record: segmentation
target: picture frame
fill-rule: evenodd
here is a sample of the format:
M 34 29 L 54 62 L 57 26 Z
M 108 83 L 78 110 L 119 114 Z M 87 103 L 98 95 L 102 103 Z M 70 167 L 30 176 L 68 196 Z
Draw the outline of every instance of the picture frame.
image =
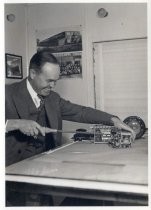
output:
M 23 77 L 22 62 L 22 56 L 13 54 L 6 53 L 5 56 L 5 62 L 6 74 L 6 78 L 13 79 L 22 79 Z

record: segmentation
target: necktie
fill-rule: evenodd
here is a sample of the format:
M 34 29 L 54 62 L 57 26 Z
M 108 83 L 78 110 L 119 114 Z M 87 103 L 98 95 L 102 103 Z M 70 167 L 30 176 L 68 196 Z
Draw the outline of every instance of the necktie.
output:
M 40 101 L 40 107 L 39 105 L 38 110 L 41 110 L 44 105 L 45 98 L 42 96 L 38 94 L 37 96 L 39 97 Z

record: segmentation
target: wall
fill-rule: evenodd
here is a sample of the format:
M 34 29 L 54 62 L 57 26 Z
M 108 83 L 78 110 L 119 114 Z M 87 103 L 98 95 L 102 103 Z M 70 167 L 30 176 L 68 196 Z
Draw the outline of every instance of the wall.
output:
M 59 82 L 56 88 L 57 91 L 66 98 L 72 100 L 73 102 L 94 107 L 94 95 L 93 72 L 93 42 L 97 42 L 107 40 L 123 39 L 128 38 L 142 37 L 147 36 L 147 8 L 145 3 L 84 3 L 68 3 L 58 4 L 52 3 L 46 4 L 41 4 L 19 4 L 5 4 L 5 14 L 13 13 L 17 16 L 14 22 L 8 22 L 5 17 L 5 48 L 7 53 L 17 54 L 23 56 L 23 64 L 24 78 L 27 74 L 27 68 L 29 59 L 36 50 L 35 29 L 45 29 L 59 27 L 66 27 L 82 25 L 83 35 L 83 79 L 77 79 L 63 80 Z M 108 11 L 109 15 L 105 18 L 97 18 L 97 10 L 103 7 Z M 14 82 L 14 80 L 6 79 L 6 83 Z M 83 96 L 82 98 L 80 93 L 82 89 Z M 26 36 L 28 32 L 28 37 Z
M 88 29 L 91 35 L 92 39 L 93 42 L 109 40 L 123 39 L 128 38 L 133 38 L 147 36 L 147 4 L 145 3 L 107 3 L 103 4 L 93 4 L 89 4 L 87 8 L 87 13 L 89 14 L 87 17 Z M 96 12 L 100 7 L 101 7 L 105 8 L 108 12 L 108 16 L 105 18 L 98 18 Z
M 145 3 L 106 3 L 104 4 L 88 4 L 86 7 L 86 17 L 87 33 L 89 34 L 87 42 L 87 57 L 89 57 L 87 64 L 87 71 L 89 72 L 88 76 L 89 75 L 88 79 L 90 83 L 88 92 L 92 95 L 93 95 L 94 91 L 92 91 L 94 86 L 93 73 L 92 68 L 93 70 L 93 44 L 91 43 L 98 42 L 114 40 L 130 39 L 137 38 L 147 37 L 147 4 Z M 105 18 L 98 18 L 96 11 L 100 8 L 105 8 L 108 12 L 108 16 Z M 146 114 L 147 110 L 144 110 L 145 114 L 144 120 L 145 120 L 146 125 L 148 124 L 146 120 Z M 144 107 L 146 107 L 146 101 L 144 101 Z M 94 96 L 90 98 L 94 100 Z M 144 97 L 147 95 L 146 93 Z M 93 103 L 93 101 L 90 102 Z
M 110 40 L 131 38 L 142 37 L 147 36 L 147 8 L 145 3 L 89 3 L 85 4 L 81 3 L 71 4 L 66 3 L 62 4 L 60 3 L 58 4 L 51 3 L 47 4 L 35 4 L 29 5 L 28 12 L 28 21 L 29 43 L 29 58 L 36 51 L 36 47 L 35 30 L 52 28 L 59 27 L 64 27 L 82 25 L 83 33 L 83 80 L 77 79 L 63 80 L 58 83 L 57 90 L 65 97 L 77 103 L 88 105 L 94 107 L 94 96 L 93 73 L 93 56 L 92 52 L 93 46 L 93 42 L 97 42 L 106 40 Z M 98 18 L 97 13 L 97 9 L 104 7 L 108 11 L 109 15 L 105 18 Z M 83 97 L 78 93 L 83 91 Z
M 26 19 L 26 6 L 23 4 L 5 4 L 5 53 L 15 54 L 18 55 L 22 56 L 23 66 L 23 77 L 26 77 L 27 75 L 27 41 L 26 37 L 27 33 L 26 32 L 27 28 Z M 16 17 L 14 22 L 11 22 L 7 21 L 6 16 L 8 14 L 14 14 L 15 16 Z M 6 79 L 6 84 L 13 83 L 13 82 L 20 81 L 20 79 Z
M 109 40 L 114 40 L 132 38 L 146 37 L 147 35 L 147 4 L 145 3 L 103 3 L 97 4 L 92 3 L 94 4 L 86 4 L 85 8 L 86 12 L 86 18 L 85 16 L 86 22 L 86 33 L 88 34 L 87 41 L 87 66 L 88 76 L 87 78 L 89 82 L 88 91 L 91 96 L 93 96 L 89 99 L 89 103 L 92 104 L 94 103 L 94 97 L 93 92 L 94 94 L 94 90 L 93 69 L 93 42 L 99 42 Z M 98 18 L 97 13 L 97 12 L 99 8 L 105 8 L 108 12 L 108 16 L 105 18 Z
M 79 4 L 35 4 L 37 5 L 33 5 L 29 6 L 28 15 L 28 20 L 29 42 L 29 57 L 33 56 L 32 55 L 36 50 L 36 42 L 35 32 L 36 30 L 47 29 L 52 28 L 52 30 L 55 28 L 76 26 L 80 25 L 84 26 L 84 7 Z M 61 80 L 57 83 L 56 90 L 58 92 L 66 98 L 71 100 L 76 103 L 83 104 L 83 105 L 88 103 L 87 102 L 86 85 L 85 69 L 83 66 L 83 79 L 65 79 Z M 83 97 L 78 93 L 82 91 L 81 90 L 84 92 Z M 83 58 L 83 65 L 85 63 Z

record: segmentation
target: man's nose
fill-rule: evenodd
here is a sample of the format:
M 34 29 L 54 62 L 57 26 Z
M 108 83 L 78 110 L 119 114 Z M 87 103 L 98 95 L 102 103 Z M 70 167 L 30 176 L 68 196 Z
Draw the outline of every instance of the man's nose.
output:
M 49 84 L 52 89 L 56 84 L 56 81 L 51 81 Z

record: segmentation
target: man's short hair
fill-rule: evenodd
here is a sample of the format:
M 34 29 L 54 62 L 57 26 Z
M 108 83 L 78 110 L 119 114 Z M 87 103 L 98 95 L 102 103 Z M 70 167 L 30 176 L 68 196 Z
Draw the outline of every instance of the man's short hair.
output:
M 43 51 L 39 51 L 33 55 L 30 61 L 29 68 L 30 69 L 34 69 L 38 72 L 41 72 L 41 69 L 44 64 L 48 62 L 49 63 L 55 64 L 59 65 L 58 61 L 54 55 L 48 50 L 41 50 Z

